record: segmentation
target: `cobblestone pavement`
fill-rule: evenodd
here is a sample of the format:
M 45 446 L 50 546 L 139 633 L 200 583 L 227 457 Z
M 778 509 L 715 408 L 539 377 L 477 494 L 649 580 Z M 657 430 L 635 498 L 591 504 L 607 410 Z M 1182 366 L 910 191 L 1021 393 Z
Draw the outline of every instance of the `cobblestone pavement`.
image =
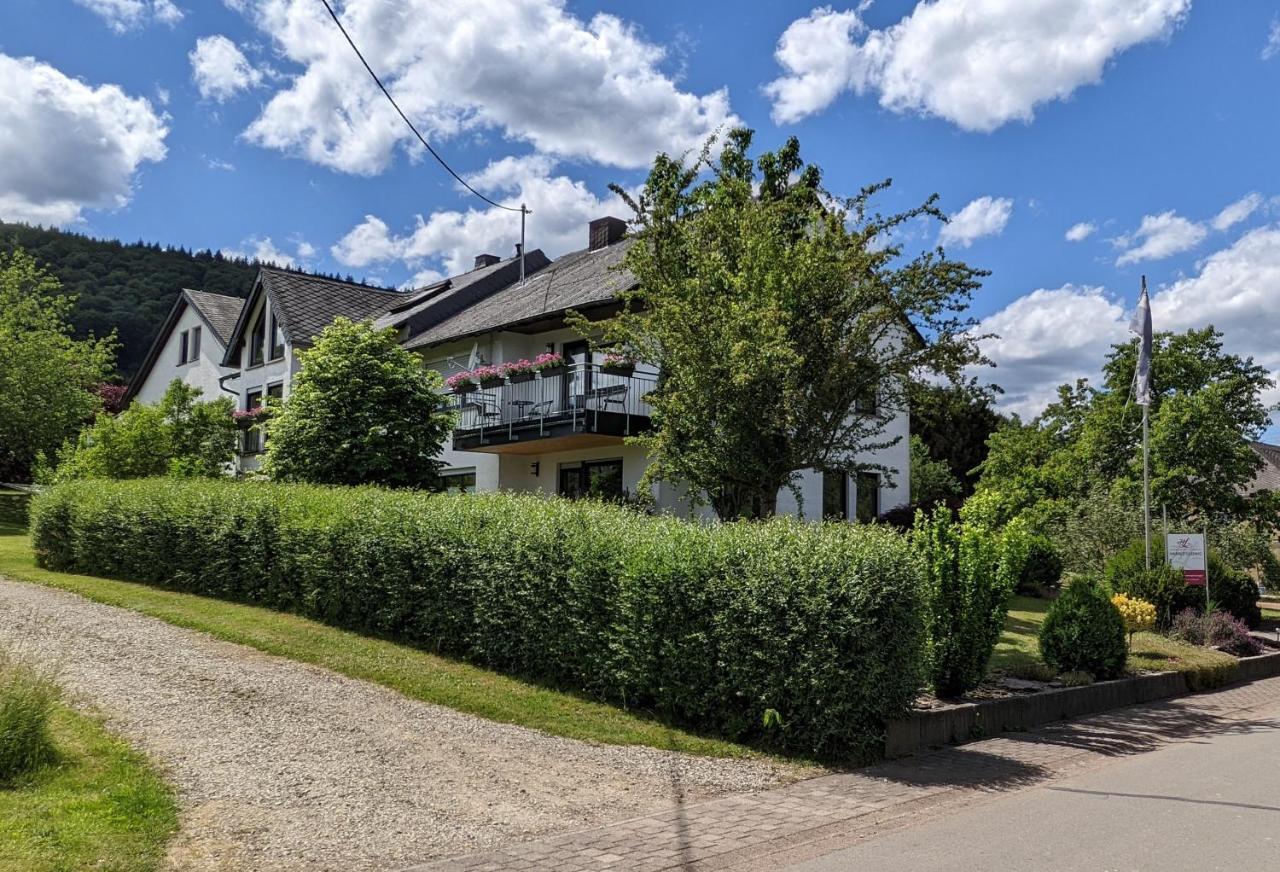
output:
M 679 802 L 679 784 L 672 785 L 677 801 L 665 812 L 531 842 L 512 845 L 503 850 L 412 867 L 412 872 L 495 872 L 499 870 L 556 870 L 562 872 L 614 869 L 639 870 L 737 870 L 769 868 L 822 855 L 916 820 L 925 814 L 982 801 L 986 797 L 1031 786 L 1105 764 L 1109 760 L 1215 734 L 1280 729 L 1280 677 L 1214 692 L 1132 707 L 956 747 L 937 750 L 851 772 L 828 775 L 773 790 L 697 803 Z

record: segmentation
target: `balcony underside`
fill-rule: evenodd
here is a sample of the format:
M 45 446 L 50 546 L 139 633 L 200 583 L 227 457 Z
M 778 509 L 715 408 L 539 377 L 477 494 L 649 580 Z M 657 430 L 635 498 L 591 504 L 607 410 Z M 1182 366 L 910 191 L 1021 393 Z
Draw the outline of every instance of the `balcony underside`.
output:
M 533 455 L 601 446 L 621 444 L 628 435 L 634 435 L 649 428 L 649 418 L 616 412 L 590 411 L 568 420 L 532 420 L 498 424 L 489 427 L 454 430 L 453 447 L 458 450 L 517 455 Z

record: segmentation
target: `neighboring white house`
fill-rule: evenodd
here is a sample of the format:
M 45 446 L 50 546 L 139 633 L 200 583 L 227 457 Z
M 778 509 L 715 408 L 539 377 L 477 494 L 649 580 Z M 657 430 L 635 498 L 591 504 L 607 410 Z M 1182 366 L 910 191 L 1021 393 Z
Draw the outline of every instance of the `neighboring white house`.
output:
M 202 391 L 206 399 L 213 399 L 221 395 L 219 382 L 222 377 L 235 372 L 235 368 L 222 365 L 228 340 L 245 302 L 244 298 L 184 289 L 179 294 L 123 399 L 126 404 L 135 398 L 144 403 L 154 403 L 161 398 L 173 380 L 178 379 Z
M 634 278 L 620 267 L 628 245 L 623 220 L 604 218 L 589 223 L 587 248 L 550 261 L 538 250 L 524 257 L 526 281 L 520 282 L 520 257 L 478 256 L 473 270 L 406 293 L 264 267 L 225 340 L 221 359 L 223 388 L 236 394 L 238 409 L 253 409 L 270 396 L 285 397 L 299 366 L 297 353 L 338 316 L 372 320 L 376 326 L 397 329 L 404 347 L 421 355 L 425 364 L 446 376 L 484 364 L 501 364 L 555 351 L 565 359 L 564 370 L 480 387 L 457 397 L 459 423 L 442 452 L 446 485 L 459 490 L 532 492 L 570 497 L 591 494 L 612 497 L 635 496 L 648 460 L 643 450 L 624 441 L 651 424 L 646 395 L 657 386 L 657 372 L 643 367 L 630 372 L 605 369 L 602 356 L 566 324 L 566 312 L 572 309 L 595 321 L 619 311 L 619 294 L 635 286 Z M 885 437 L 901 437 L 896 444 L 859 458 L 860 464 L 895 469 L 892 482 L 870 472 L 851 475 L 805 471 L 800 478 L 801 503 L 787 490 L 779 495 L 778 511 L 810 518 L 871 519 L 909 501 L 908 415 L 903 411 L 892 416 Z M 651 495 L 660 507 L 686 516 L 695 513 L 681 487 L 662 482 Z M 243 436 L 240 470 L 257 469 L 264 444 L 256 429 Z

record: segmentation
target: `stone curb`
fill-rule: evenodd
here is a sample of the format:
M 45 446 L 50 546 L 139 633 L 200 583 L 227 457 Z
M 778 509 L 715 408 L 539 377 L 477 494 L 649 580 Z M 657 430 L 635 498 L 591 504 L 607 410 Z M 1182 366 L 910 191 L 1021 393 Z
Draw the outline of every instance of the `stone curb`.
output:
M 887 724 L 884 755 L 889 758 L 901 757 L 927 748 L 962 744 L 1006 732 L 1024 730 L 1048 723 L 1142 703 L 1185 695 L 1192 692 L 1183 673 L 1165 672 L 1097 683 L 1089 686 L 1056 689 L 1025 696 L 963 704 L 935 710 L 914 712 L 906 718 Z M 1239 659 L 1232 685 L 1280 675 L 1280 652 Z

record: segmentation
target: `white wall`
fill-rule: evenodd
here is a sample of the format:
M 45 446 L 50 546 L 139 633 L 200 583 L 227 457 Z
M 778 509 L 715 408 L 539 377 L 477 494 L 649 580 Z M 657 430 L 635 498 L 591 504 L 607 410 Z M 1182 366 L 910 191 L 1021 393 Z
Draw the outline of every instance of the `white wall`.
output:
M 178 379 L 201 390 L 206 401 L 227 395 L 219 389 L 218 380 L 223 375 L 234 372 L 234 368 L 224 368 L 220 364 L 225 348 L 211 329 L 190 305 L 186 305 L 166 339 L 148 375 L 135 393 L 135 400 L 149 404 L 157 402 L 163 395 L 172 381 Z M 179 363 L 181 332 L 201 328 L 201 344 L 199 356 L 196 360 L 183 364 Z

